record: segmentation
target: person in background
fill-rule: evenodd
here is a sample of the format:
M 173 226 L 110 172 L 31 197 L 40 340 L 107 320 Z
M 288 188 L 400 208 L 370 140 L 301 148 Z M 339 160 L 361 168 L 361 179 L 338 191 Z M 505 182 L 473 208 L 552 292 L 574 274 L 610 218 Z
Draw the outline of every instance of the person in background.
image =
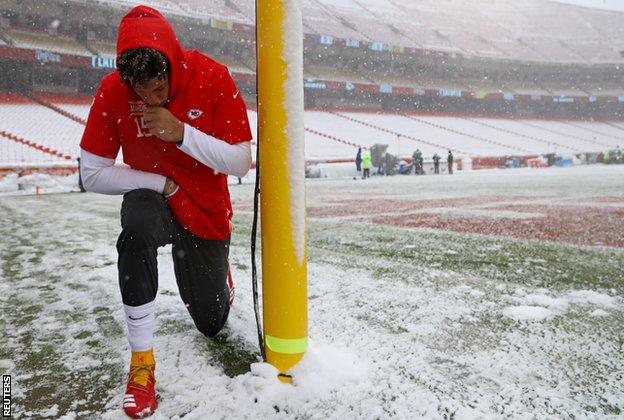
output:
M 362 163 L 362 151 L 361 147 L 359 147 L 357 152 L 355 160 L 356 168 L 356 173 L 357 171 L 356 177 L 360 177 L 361 175 L 362 167 L 361 169 Z
M 453 160 L 454 158 L 451 150 L 449 150 L 448 153 L 447 158 L 448 172 L 449 174 L 453 174 Z
M 149 416 L 157 409 L 154 348 L 155 308 L 158 285 L 157 248 L 171 243 L 174 271 L 181 298 L 197 329 L 207 337 L 213 337 L 222 329 L 228 317 L 234 290 L 228 263 L 230 235 L 232 228 L 232 209 L 227 182 L 228 174 L 242 178 L 251 166 L 251 134 L 245 104 L 226 66 L 195 50 L 184 50 L 169 23 L 161 13 L 147 6 L 138 6 L 129 11 L 121 20 L 117 43 L 117 70 L 104 77 L 96 93 L 81 142 L 81 172 L 85 189 L 91 192 L 123 196 L 121 207 L 121 232 L 117 241 L 118 263 L 118 278 L 131 353 L 128 379 L 122 407 L 128 416 L 136 418 Z M 121 147 L 126 167 L 113 165 Z
M 366 178 L 370 177 L 370 171 L 372 167 L 372 159 L 371 154 L 369 150 L 364 150 L 362 153 L 362 166 L 363 174 L 362 179 L 366 179 Z
M 421 175 L 423 172 L 423 160 L 421 151 L 418 149 L 415 150 L 412 156 L 412 164 L 414 167 L 414 174 L 417 175 Z
M 439 164 L 441 157 L 435 152 L 433 156 L 434 168 L 434 174 L 439 174 Z
M 377 170 L 377 174 L 380 175 L 385 175 L 386 173 L 386 156 L 387 152 L 385 150 L 381 153 L 380 160 L 380 164 Z

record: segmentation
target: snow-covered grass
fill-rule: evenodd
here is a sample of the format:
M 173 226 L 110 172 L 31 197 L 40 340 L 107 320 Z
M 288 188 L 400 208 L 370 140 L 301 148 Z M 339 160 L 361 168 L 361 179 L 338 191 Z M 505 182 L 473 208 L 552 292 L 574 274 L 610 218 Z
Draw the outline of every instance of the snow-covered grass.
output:
M 294 369 L 294 385 L 280 384 L 272 367 L 259 362 L 251 294 L 249 249 L 251 184 L 231 185 L 236 215 L 230 256 L 237 285 L 236 302 L 225 330 L 212 341 L 198 333 L 179 298 L 168 247 L 159 250 L 160 287 L 157 302 L 156 357 L 160 407 L 155 418 L 429 418 L 602 418 L 624 414 L 624 309 L 624 249 L 586 246 L 366 223 L 353 217 L 309 217 L 309 314 L 311 346 L 303 361 Z M 119 230 L 120 197 L 74 194 L 0 197 L 0 256 L 1 347 L 0 371 L 13 374 L 14 413 L 20 417 L 124 418 L 120 407 L 129 354 L 117 281 L 115 241 Z M 441 177 L 391 177 L 366 180 L 316 180 L 307 182 L 309 204 L 318 205 L 335 196 L 362 203 L 377 193 L 405 200 L 474 197 L 483 195 L 553 197 L 624 197 L 621 181 L 624 167 L 577 167 L 542 170 L 492 171 Z M 607 203 L 622 209 L 622 200 Z

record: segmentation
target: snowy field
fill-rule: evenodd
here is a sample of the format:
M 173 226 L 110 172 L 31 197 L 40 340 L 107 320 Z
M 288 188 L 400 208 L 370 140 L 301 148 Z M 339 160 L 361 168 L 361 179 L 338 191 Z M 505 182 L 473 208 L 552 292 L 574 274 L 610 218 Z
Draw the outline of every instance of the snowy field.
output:
M 281 384 L 270 366 L 259 362 L 251 294 L 249 242 L 253 185 L 231 185 L 236 217 L 230 255 L 238 292 L 226 329 L 211 341 L 196 331 L 177 293 L 169 247 L 159 250 L 160 291 L 157 300 L 156 358 L 160 407 L 155 418 L 289 418 L 320 419 L 369 418 L 620 418 L 624 413 L 624 189 L 624 165 L 483 171 L 446 176 L 402 176 L 356 180 L 308 180 L 309 329 L 312 346 L 294 373 L 294 385 Z M 1 315 L 0 330 L 4 341 L 0 351 L 0 371 L 13 374 L 14 414 L 22 418 L 123 418 L 121 402 L 129 354 L 117 281 L 115 241 L 119 231 L 120 197 L 72 193 L 35 196 L 0 196 Z

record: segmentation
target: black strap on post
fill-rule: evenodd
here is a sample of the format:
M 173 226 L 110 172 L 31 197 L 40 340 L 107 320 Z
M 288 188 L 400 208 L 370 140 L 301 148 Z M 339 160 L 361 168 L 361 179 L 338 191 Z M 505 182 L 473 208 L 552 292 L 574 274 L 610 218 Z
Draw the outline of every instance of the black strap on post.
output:
M 256 243 L 258 219 L 258 202 L 260 191 L 260 163 L 259 155 L 260 151 L 259 146 L 260 136 L 258 123 L 256 129 L 256 170 L 254 194 L 254 210 L 251 235 L 251 255 L 252 277 L 252 282 L 253 298 L 259 346 L 263 361 L 266 361 L 266 357 L 264 345 L 264 340 L 260 316 L 257 278 L 256 255 Z M 258 36 L 257 1 L 256 2 L 256 87 L 256 110 L 258 113 L 258 68 L 257 64 L 258 60 L 258 44 L 257 40 Z

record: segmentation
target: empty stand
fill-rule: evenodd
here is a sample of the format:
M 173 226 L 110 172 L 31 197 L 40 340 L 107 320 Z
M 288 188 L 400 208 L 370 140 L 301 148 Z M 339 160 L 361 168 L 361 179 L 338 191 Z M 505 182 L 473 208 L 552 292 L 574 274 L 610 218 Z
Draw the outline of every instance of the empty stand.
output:
M 7 31 L 6 34 L 12 41 L 14 47 L 20 48 L 42 50 L 50 51 L 65 54 L 69 54 L 83 56 L 90 56 L 91 54 L 85 47 L 72 38 L 50 36 L 46 34 L 41 34 L 29 32 L 17 31 Z
M 232 8 L 236 10 L 248 20 L 251 22 L 255 22 L 255 15 L 256 17 L 255 8 L 255 1 L 245 0 L 226 0 L 230 8 Z
M 618 144 L 614 140 L 601 135 L 593 135 L 585 133 L 580 130 L 572 130 L 562 122 L 556 121 L 550 121 L 547 123 L 537 120 L 534 121 L 526 120 L 517 121 L 527 127 L 535 128 L 544 132 L 549 133 L 552 137 L 561 139 L 562 138 L 566 139 L 568 143 L 574 143 L 580 148 L 595 150 L 599 150 L 606 147 L 612 147 Z
M 516 2 L 505 0 L 471 1 L 459 0 L 428 0 L 410 1 L 388 0 L 302 0 L 303 26 L 308 33 L 409 47 L 481 57 L 502 58 L 527 61 L 607 63 L 624 61 L 620 51 L 624 49 L 624 28 L 621 24 L 623 13 L 584 8 L 541 0 L 527 0 Z M 255 2 L 251 0 L 156 0 L 149 3 L 166 13 L 205 19 L 210 18 L 253 25 L 255 18 Z M 142 0 L 106 0 L 111 4 L 128 7 L 140 4 Z M 24 40 L 18 34 L 18 43 L 41 46 L 46 44 L 40 40 Z M 108 55 L 113 52 L 107 46 L 95 45 L 94 49 Z M 70 42 L 64 49 L 75 50 L 77 45 Z
M 91 95 L 61 94 L 41 93 L 33 95 L 38 99 L 44 103 L 51 105 L 53 110 L 57 107 L 57 112 L 70 114 L 65 116 L 83 124 L 87 118 L 93 98 Z
M 349 39 L 370 40 L 369 35 L 361 32 L 351 23 L 342 16 L 333 14 L 331 10 L 318 1 L 310 0 L 302 1 L 302 13 L 304 17 L 304 25 L 306 29 L 312 33 L 335 36 L 340 38 Z
M 618 142 L 620 142 L 616 144 L 624 144 L 624 134 L 616 131 L 613 127 L 607 124 L 601 125 L 593 123 L 589 123 L 581 121 L 562 121 L 563 124 L 579 129 L 592 134 L 593 136 L 597 135 L 601 138 L 607 138 L 615 140 Z
M 253 24 L 255 19 L 252 20 L 244 14 L 240 12 L 235 8 L 228 6 L 229 1 L 223 0 L 171 0 L 174 2 L 182 9 L 193 15 L 197 15 L 208 16 L 225 21 L 235 22 L 249 24 Z
M 361 126 L 373 131 L 375 134 L 368 140 L 374 143 L 383 143 L 380 141 L 375 141 L 382 133 L 385 137 L 390 136 L 393 140 L 389 145 L 389 152 L 398 155 L 402 156 L 412 151 L 417 147 L 427 150 L 432 149 L 439 152 L 441 150 L 452 150 L 461 154 L 466 154 L 466 149 L 461 149 L 462 145 L 453 144 L 443 139 L 440 143 L 439 139 L 434 139 L 412 131 L 403 130 L 396 115 L 392 116 L 394 120 L 389 124 L 380 123 L 378 119 L 382 115 L 372 114 L 354 114 L 339 112 L 331 112 L 331 114 L 345 120 L 350 121 L 356 125 Z
M 63 110 L 85 121 L 87 120 L 90 109 L 90 102 L 87 104 L 81 104 L 58 102 L 53 102 L 54 105 Z
M 376 143 L 389 144 L 388 152 L 408 158 L 417 147 L 429 158 L 435 153 L 444 156 L 449 149 L 454 150 L 457 156 L 504 156 L 554 153 L 567 154 L 587 152 L 598 152 L 624 144 L 624 124 L 615 122 L 596 122 L 494 119 L 383 113 L 334 111 L 305 111 L 305 142 L 306 158 L 311 161 L 345 159 L 352 159 L 358 147 L 368 148 Z M 16 94 L 0 94 L 0 165 L 22 164 L 65 163 L 78 157 L 80 140 L 84 126 L 71 117 L 87 119 L 90 98 L 83 96 L 40 94 L 37 99 L 54 106 L 47 107 Z M 250 110 L 248 114 L 252 128 L 257 124 L 257 112 Z M 252 130 L 255 142 L 256 131 Z
M 179 6 L 176 2 L 167 0 L 150 0 L 149 5 L 165 13 L 172 13 L 182 15 L 186 14 L 184 9 Z M 146 4 L 146 2 L 141 0 L 106 0 L 106 2 L 120 6 L 125 8 L 134 7 L 142 4 Z
M 346 139 L 354 143 L 369 147 L 377 143 L 383 143 L 389 145 L 388 153 L 399 154 L 399 141 L 396 135 L 388 132 L 380 131 L 374 128 L 356 123 L 327 112 L 315 111 L 307 111 L 305 117 L 305 122 L 306 128 L 321 132 L 328 133 L 339 138 Z M 351 153 L 346 157 L 354 157 L 356 149 L 351 147 Z M 306 133 L 306 156 L 307 158 L 308 134 Z M 405 144 L 402 153 L 408 151 Z M 333 144 L 326 144 L 329 146 L 333 147 Z M 412 142 L 405 140 L 404 143 Z
M 473 142 L 467 142 L 463 149 L 473 153 L 470 154 L 483 154 L 476 151 L 487 147 L 487 150 L 497 154 L 508 153 L 521 153 L 526 154 L 537 153 L 536 149 L 528 149 L 524 144 L 502 141 L 494 136 L 485 136 L 480 133 L 472 133 L 467 128 L 463 120 L 454 118 L 446 118 L 441 121 L 432 120 L 425 117 L 419 117 L 407 114 L 404 117 L 444 132 L 448 137 L 449 133 L 460 136 L 461 138 Z
M 94 49 L 96 51 L 101 55 L 106 56 L 116 56 L 116 47 L 115 45 L 111 43 L 101 42 L 92 42 L 91 44 L 90 42 L 90 47 Z
M 55 150 L 32 141 L 22 138 L 4 130 L 0 130 L 0 166 L 25 166 L 35 164 L 52 164 L 67 163 L 69 159 L 61 153 Z
M 514 131 L 505 125 L 503 121 L 483 119 L 465 118 L 465 120 L 473 124 L 473 128 L 469 125 L 465 126 L 465 130 L 478 132 L 489 137 L 498 138 L 514 144 L 518 144 L 531 149 L 538 153 L 550 153 L 561 152 L 565 153 L 576 152 L 580 152 L 580 149 L 564 142 L 555 142 L 548 136 L 539 137 L 534 135 L 529 135 L 522 131 Z
M 248 73 L 254 73 L 255 71 L 248 67 L 244 64 L 238 61 L 234 58 L 226 55 L 222 55 L 214 58 L 222 64 L 227 66 L 231 72 Z
M 0 129 L 42 146 L 56 150 L 64 155 L 70 156 L 74 158 L 79 155 L 79 143 L 84 126 L 42 105 L 32 102 L 24 103 L 5 103 L 0 105 Z
M 304 78 L 322 78 L 323 80 L 346 81 L 357 83 L 373 83 L 373 80 L 356 71 L 338 66 L 332 68 L 328 66 L 317 65 L 309 64 L 311 65 L 306 64 L 304 68 Z

